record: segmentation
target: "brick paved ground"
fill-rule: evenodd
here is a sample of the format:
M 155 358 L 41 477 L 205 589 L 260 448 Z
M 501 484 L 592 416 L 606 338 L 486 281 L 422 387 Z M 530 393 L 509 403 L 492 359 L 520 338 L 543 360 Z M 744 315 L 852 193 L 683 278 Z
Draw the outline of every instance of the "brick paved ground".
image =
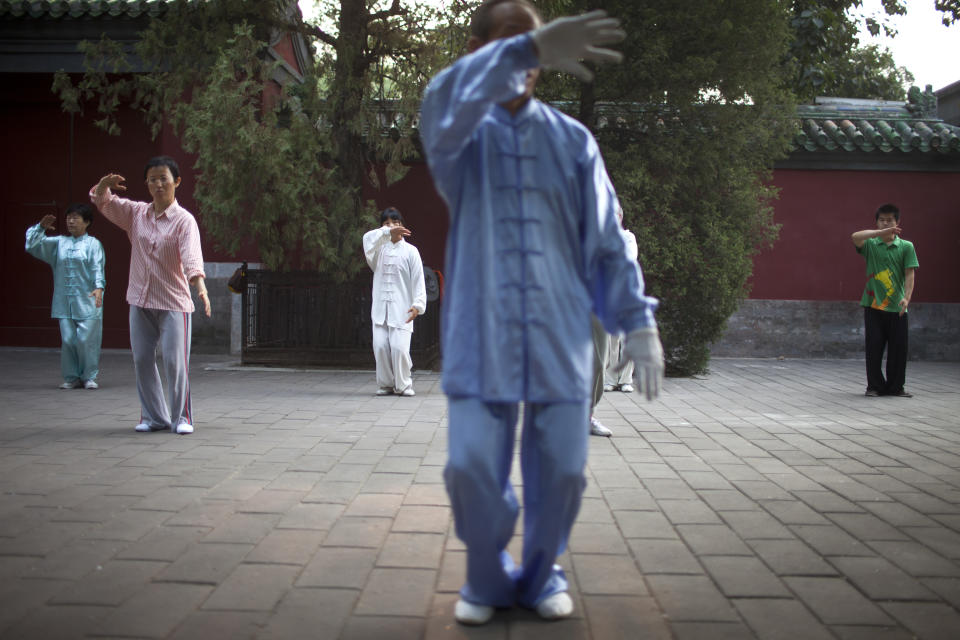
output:
M 499 613 L 488 627 L 468 630 L 452 622 L 452 607 L 463 576 L 463 548 L 453 535 L 440 472 L 445 459 L 445 404 L 436 374 L 416 375 L 417 398 L 374 398 L 372 373 L 229 371 L 225 360 L 196 355 L 192 374 L 198 430 L 193 436 L 133 433 L 138 411 L 129 353 L 106 353 L 101 391 L 57 391 L 58 356 L 54 351 L 0 350 L 0 564 L 0 636 L 7 638 L 387 638 L 578 639 L 582 638 L 955 639 L 960 631 L 960 364 L 909 363 L 908 385 L 915 399 L 863 398 L 862 362 L 853 361 L 716 360 L 704 379 L 667 380 L 662 401 L 647 405 L 635 395 L 609 393 L 597 411 L 616 437 L 591 440 L 587 495 L 568 552 L 562 559 L 572 582 L 577 614 L 572 620 L 545 624 L 525 610 Z

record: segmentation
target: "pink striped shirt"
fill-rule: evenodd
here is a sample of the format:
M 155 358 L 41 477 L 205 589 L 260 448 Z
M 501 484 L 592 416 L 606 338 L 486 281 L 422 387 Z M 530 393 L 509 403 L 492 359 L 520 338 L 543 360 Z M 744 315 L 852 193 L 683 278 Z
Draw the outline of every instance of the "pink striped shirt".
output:
M 90 199 L 106 218 L 127 232 L 131 245 L 131 259 L 126 300 L 129 304 L 144 308 L 189 312 L 195 311 L 189 287 L 189 280 L 195 276 L 205 277 L 199 231 L 195 218 L 175 201 L 156 217 L 152 203 L 134 201 L 119 197 L 107 188 L 101 197 L 96 198 L 95 187 L 90 190 Z

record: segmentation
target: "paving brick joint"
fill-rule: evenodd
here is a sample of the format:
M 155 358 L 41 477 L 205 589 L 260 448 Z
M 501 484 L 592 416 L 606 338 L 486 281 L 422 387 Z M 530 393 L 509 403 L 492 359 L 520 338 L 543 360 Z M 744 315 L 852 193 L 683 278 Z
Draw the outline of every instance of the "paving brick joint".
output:
M 194 355 L 190 376 L 197 430 L 192 436 L 133 432 L 139 412 L 129 352 L 105 351 L 99 390 L 58 390 L 59 355 L 55 350 L 0 349 L 0 366 L 6 372 L 0 400 L 0 638 L 242 638 L 401 639 L 480 638 L 833 639 L 960 638 L 960 363 L 910 362 L 906 380 L 914 398 L 865 398 L 862 361 L 714 359 L 708 376 L 666 380 L 661 400 L 648 404 L 637 394 L 607 393 L 595 412 L 615 436 L 591 439 L 585 499 L 567 551 L 562 557 L 577 610 L 571 619 L 547 624 L 523 609 L 499 612 L 487 627 L 458 627 L 451 614 L 464 574 L 464 547 L 455 536 L 441 475 L 446 455 L 446 404 L 436 372 L 414 373 L 417 396 L 376 398 L 373 372 L 237 369 L 226 356 Z M 519 555 L 517 536 L 509 548 Z

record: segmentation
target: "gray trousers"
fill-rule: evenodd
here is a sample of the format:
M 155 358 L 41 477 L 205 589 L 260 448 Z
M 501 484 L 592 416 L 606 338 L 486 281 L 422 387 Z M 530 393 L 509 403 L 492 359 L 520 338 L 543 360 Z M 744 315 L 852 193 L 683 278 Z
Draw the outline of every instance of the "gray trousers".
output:
M 591 409 L 598 404 L 603 394 L 604 378 L 608 348 L 608 335 L 597 317 L 592 314 L 592 334 L 594 350 L 593 384 L 592 386 Z
M 191 339 L 192 316 L 188 312 L 148 309 L 131 305 L 129 314 L 130 336 L 135 368 L 137 388 L 141 407 L 141 421 L 155 429 L 168 428 L 175 429 L 180 422 L 194 423 L 188 374 Z M 157 363 L 156 352 L 159 345 L 169 399 L 166 403 Z

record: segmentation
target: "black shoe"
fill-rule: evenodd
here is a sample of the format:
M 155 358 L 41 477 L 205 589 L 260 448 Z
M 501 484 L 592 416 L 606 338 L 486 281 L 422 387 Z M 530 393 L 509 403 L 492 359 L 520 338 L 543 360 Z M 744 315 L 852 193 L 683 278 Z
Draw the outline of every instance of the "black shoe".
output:
M 896 392 L 888 393 L 887 395 L 898 397 L 902 397 L 909 398 L 913 397 L 913 394 L 903 389 Z
M 865 393 L 865 396 L 870 397 L 878 397 L 881 395 L 877 390 L 873 389 L 867 389 Z

